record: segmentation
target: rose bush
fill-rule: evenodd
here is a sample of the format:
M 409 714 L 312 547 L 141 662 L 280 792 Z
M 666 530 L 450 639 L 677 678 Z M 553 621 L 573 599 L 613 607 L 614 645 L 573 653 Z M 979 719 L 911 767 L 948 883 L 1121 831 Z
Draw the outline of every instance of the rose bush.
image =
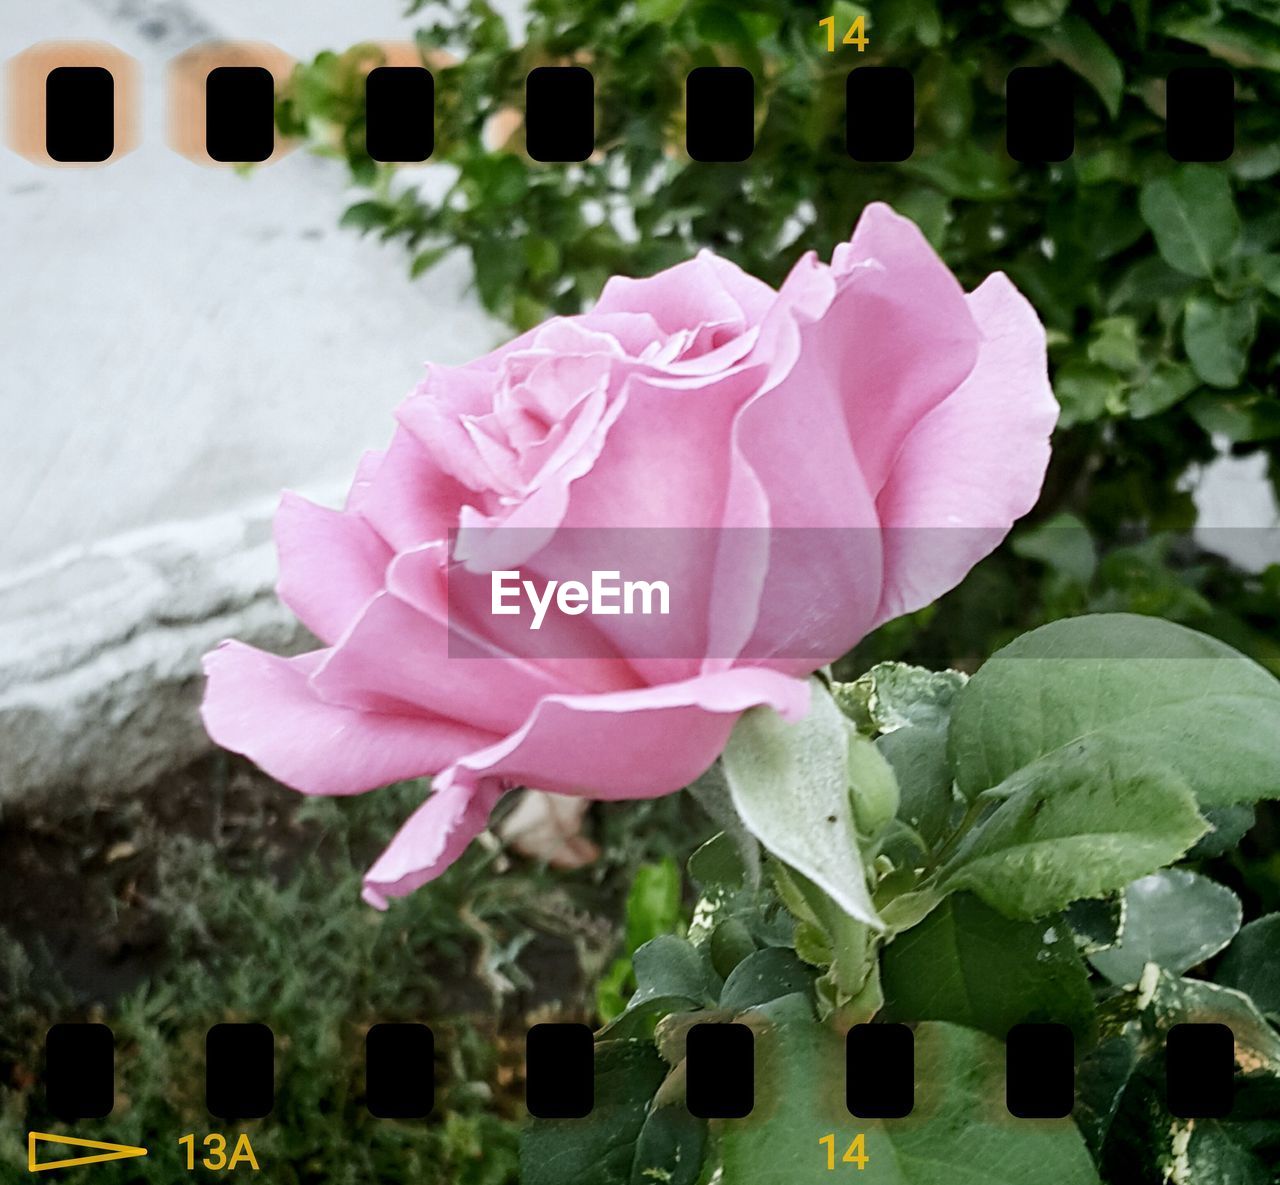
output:
M 827 265 L 806 254 L 777 291 L 709 252 L 645 280 L 612 279 L 592 312 L 550 320 L 488 356 L 457 369 L 435 365 L 401 407 L 390 447 L 366 457 L 340 512 L 286 494 L 276 519 L 281 596 L 325 647 L 290 659 L 229 641 L 208 656 L 204 720 L 213 739 L 307 794 L 354 794 L 403 778 L 432 775 L 435 787 L 366 876 L 366 898 L 379 906 L 437 876 L 485 826 L 497 798 L 516 785 L 597 798 L 651 797 L 683 788 L 716 760 L 742 712 L 764 704 L 795 720 L 810 704 L 806 675 L 840 656 L 877 624 L 925 605 L 958 582 L 1037 499 L 1058 409 L 1047 381 L 1044 330 L 1030 305 L 1001 273 L 967 294 L 911 222 L 876 203 Z M 467 616 L 468 658 L 451 649 L 459 604 L 448 579 L 533 562 L 577 528 L 686 528 L 692 544 L 673 558 L 699 606 L 669 625 L 683 633 L 669 656 L 638 656 L 626 617 L 560 632 L 555 653 L 533 658 L 513 651 L 477 610 Z M 760 527 L 769 551 L 704 545 L 709 531 Z M 822 546 L 787 541 L 817 527 Z

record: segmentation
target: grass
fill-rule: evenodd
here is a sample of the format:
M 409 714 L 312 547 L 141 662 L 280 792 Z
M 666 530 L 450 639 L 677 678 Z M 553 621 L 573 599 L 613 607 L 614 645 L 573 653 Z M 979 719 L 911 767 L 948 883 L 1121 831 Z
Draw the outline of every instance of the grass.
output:
M 685 852 L 711 828 L 691 812 L 687 797 L 598 808 L 593 827 L 607 855 L 596 865 L 571 876 L 512 859 L 495 845 L 475 846 L 448 874 L 382 915 L 359 902 L 359 873 L 423 792 L 411 784 L 347 801 L 302 800 L 270 787 L 282 805 L 270 826 L 245 806 L 237 823 L 208 835 L 149 831 L 111 852 L 144 849 L 152 858 L 116 897 L 140 897 L 162 934 L 162 952 L 135 985 L 112 1001 L 66 983 L 47 944 L 0 932 L 0 1180 L 25 1176 L 25 1133 L 32 1128 L 149 1147 L 149 1158 L 94 1166 L 96 1185 L 172 1185 L 185 1171 L 184 1133 L 248 1133 L 265 1179 L 275 1185 L 356 1185 L 411 1181 L 425 1185 L 501 1185 L 518 1180 L 517 1145 L 521 1115 L 523 1032 L 536 1018 L 593 1019 L 593 984 L 618 951 L 622 897 L 641 863 Z M 106 1120 L 63 1125 L 45 1113 L 38 1072 L 44 1032 L 56 1019 L 104 1019 L 117 1034 L 116 1107 Z M 372 1022 L 423 1019 L 437 1032 L 437 1108 L 426 1122 L 387 1121 L 370 1118 L 362 1102 L 363 1036 Z M 265 1021 L 277 1034 L 276 1110 L 265 1120 L 234 1126 L 210 1118 L 203 1100 L 203 1036 L 209 1025 L 226 1020 Z M 102 876 L 98 861 L 88 859 L 84 876 Z M 213 767 L 211 781 L 227 777 L 225 764 Z M 84 823 L 100 833 L 101 818 Z

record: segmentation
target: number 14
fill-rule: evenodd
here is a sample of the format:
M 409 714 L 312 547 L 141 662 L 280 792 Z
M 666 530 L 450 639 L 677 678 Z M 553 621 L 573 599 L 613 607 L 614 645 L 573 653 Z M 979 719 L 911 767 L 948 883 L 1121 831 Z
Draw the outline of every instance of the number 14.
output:
M 870 1158 L 865 1150 L 865 1134 L 859 1133 L 851 1142 L 841 1158 L 842 1163 L 855 1164 L 859 1171 L 864 1170 Z M 819 1139 L 819 1143 L 827 1149 L 827 1168 L 830 1172 L 836 1169 L 836 1138 L 834 1134 L 829 1134 Z
M 858 15 L 842 38 L 843 45 L 854 45 L 859 52 L 863 52 L 869 43 L 865 30 L 865 15 Z M 819 20 L 819 26 L 827 29 L 827 52 L 835 52 L 836 46 L 836 28 L 834 15 Z

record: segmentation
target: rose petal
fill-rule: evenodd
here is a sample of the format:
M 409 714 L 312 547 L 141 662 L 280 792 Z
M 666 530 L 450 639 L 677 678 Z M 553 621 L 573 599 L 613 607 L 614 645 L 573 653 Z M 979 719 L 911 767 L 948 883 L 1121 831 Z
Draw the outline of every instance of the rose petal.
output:
M 365 450 L 358 461 L 344 507 L 348 511 L 357 512 L 374 476 L 382 464 L 385 457 L 385 450 Z
M 402 826 L 386 849 L 365 875 L 363 898 L 377 909 L 387 909 L 389 898 L 403 897 L 439 875 L 461 855 L 470 842 L 484 830 L 493 807 L 502 792 L 495 784 L 480 787 L 456 786 L 436 789 Z
M 331 644 L 350 625 L 366 602 L 380 589 L 392 552 L 378 534 L 358 515 L 324 508 L 288 491 L 283 495 L 273 523 L 280 568 L 277 594 L 317 638 Z
M 680 789 L 695 780 L 719 756 L 739 715 L 750 707 L 769 704 L 789 719 L 801 718 L 810 706 L 808 683 L 762 668 L 738 668 L 677 683 L 599 695 L 549 696 L 542 700 L 519 730 L 488 748 L 465 756 L 437 779 L 437 785 L 472 784 L 499 777 L 504 784 L 529 784 L 548 791 L 607 799 L 654 797 Z
M 226 642 L 203 658 L 207 681 L 201 712 L 205 727 L 216 744 L 246 756 L 270 775 L 305 794 L 342 795 L 358 793 L 399 780 L 436 773 L 465 753 L 492 742 L 495 734 L 442 717 L 374 715 L 320 701 L 311 690 L 306 679 L 325 652 L 315 652 L 294 658 L 279 658 L 234 641 Z
M 886 529 L 886 578 L 876 624 L 923 607 L 960 582 L 969 569 L 998 545 L 1014 521 L 1030 510 L 1038 497 L 1049 458 L 1049 439 L 1059 411 L 1048 380 L 1044 330 L 1033 308 L 1004 275 L 997 272 L 966 299 L 985 337 L 974 370 L 955 392 L 920 421 L 906 439 L 877 505 Z
M 565 690 L 565 684 L 531 664 L 515 662 L 505 657 L 467 656 L 456 636 L 452 654 L 446 620 L 426 614 L 390 593 L 382 592 L 370 600 L 338 643 L 328 652 L 309 679 L 314 692 L 326 702 L 375 713 L 408 714 L 424 713 L 465 720 L 476 727 L 501 733 L 518 726 L 542 695 Z
M 369 479 L 359 498 L 359 512 L 396 552 L 402 552 L 432 541 L 445 540 L 451 527 L 456 527 L 460 509 L 473 495 L 454 479 L 436 466 L 431 456 L 408 430 L 402 427 L 397 429 L 379 467 Z
M 666 334 L 674 334 L 693 329 L 704 323 L 721 321 L 736 324 L 740 331 L 759 319 L 776 298 L 776 293 L 768 285 L 748 275 L 735 265 L 704 250 L 695 257 L 649 277 L 638 279 L 616 276 L 608 280 L 588 320 L 596 315 L 628 312 L 650 314 Z
M 905 438 L 917 421 L 944 400 L 973 368 L 980 336 L 959 284 L 912 223 L 877 202 L 863 212 L 851 242 L 837 248 L 829 269 L 808 255 L 794 267 L 764 325 L 756 351 L 771 368 L 771 381 L 742 411 L 735 426 L 736 454 L 753 478 L 736 473 L 731 495 L 739 504 L 764 497 L 771 525 L 768 570 L 758 594 L 760 617 L 741 655 L 798 674 L 839 658 L 872 627 L 881 593 L 882 558 L 876 497 Z M 736 573 L 722 555 L 718 580 L 744 586 L 758 568 L 759 556 L 738 548 Z
M 836 382 L 847 429 L 869 490 L 874 497 L 882 488 L 903 440 L 924 414 L 944 400 L 973 369 L 981 337 L 959 283 L 914 224 L 882 203 L 872 203 L 863 211 L 850 242 L 836 247 L 831 268 L 840 290 L 825 315 L 803 330 L 802 363 L 812 360 L 813 367 L 801 366 L 781 393 L 809 380 Z

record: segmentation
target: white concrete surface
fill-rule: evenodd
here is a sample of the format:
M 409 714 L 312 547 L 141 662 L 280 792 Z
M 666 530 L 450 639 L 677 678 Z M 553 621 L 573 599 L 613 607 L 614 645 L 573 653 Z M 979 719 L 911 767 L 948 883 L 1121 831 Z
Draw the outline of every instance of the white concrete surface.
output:
M 204 39 L 194 19 L 171 25 L 185 35 L 153 41 L 138 32 L 175 5 L 56 0 L 36 6 L 5 5 L 4 55 L 53 35 L 108 39 L 141 62 L 145 80 L 145 133 L 139 151 L 102 169 L 45 169 L 6 152 L 0 165 L 3 250 L 0 307 L 8 341 L 3 382 L 8 427 L 0 443 L 0 571 L 157 520 L 215 513 L 262 491 L 348 473 L 362 450 L 386 441 L 390 408 L 418 378 L 423 360 L 461 361 L 490 347 L 502 334 L 465 293 L 470 271 L 461 257 L 446 262 L 428 285 L 409 285 L 404 252 L 336 227 L 346 203 L 339 165 L 297 152 L 249 176 L 195 165 L 168 150 L 163 140 L 164 64 L 188 44 Z M 241 38 L 266 37 L 299 56 L 379 34 L 406 37 L 411 27 L 395 20 L 398 2 L 259 4 L 219 0 L 223 31 Z M 151 15 L 104 18 L 99 9 Z
M 42 169 L 6 149 L 0 152 L 0 307 L 4 354 L 0 394 L 0 801 L 58 784 L 127 787 L 205 744 L 193 711 L 199 653 L 229 633 L 284 645 L 295 636 L 269 591 L 276 573 L 264 521 L 281 488 L 332 492 L 366 449 L 384 445 L 392 429 L 391 409 L 420 377 L 423 361 L 461 362 L 490 348 L 507 334 L 469 295 L 470 267 L 463 257 L 446 260 L 428 284 L 410 284 L 404 250 L 337 228 L 345 204 L 342 165 L 297 152 L 248 176 L 192 164 L 166 147 L 165 68 L 178 53 L 207 39 L 268 40 L 299 59 L 364 40 L 408 38 L 419 20 L 403 20 L 401 0 L 190 0 L 0 0 L 0 53 L 5 59 L 45 39 L 104 40 L 136 58 L 143 72 L 142 143 L 136 152 L 102 169 Z M 442 170 L 428 166 L 420 180 L 439 189 Z

